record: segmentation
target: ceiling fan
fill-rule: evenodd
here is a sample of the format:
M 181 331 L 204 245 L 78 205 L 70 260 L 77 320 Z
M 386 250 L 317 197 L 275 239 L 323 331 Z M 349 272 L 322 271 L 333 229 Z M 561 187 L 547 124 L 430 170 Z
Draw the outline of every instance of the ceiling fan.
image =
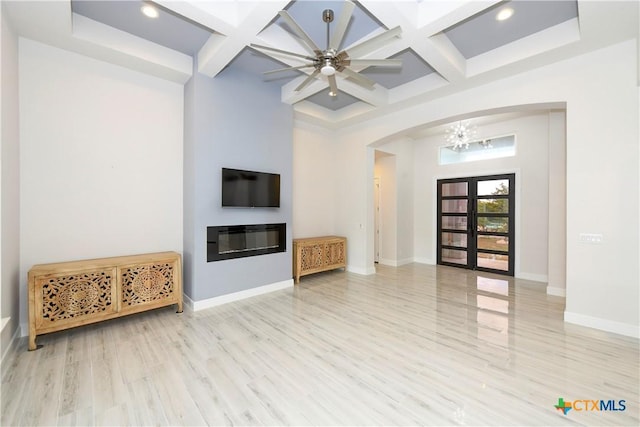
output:
M 310 62 L 303 65 L 289 67 L 268 71 L 263 74 L 269 74 L 292 70 L 308 68 L 315 68 L 304 81 L 293 90 L 300 91 L 308 85 L 320 74 L 327 77 L 330 89 L 329 96 L 337 96 L 338 92 L 336 77 L 336 71 L 352 81 L 368 89 L 373 89 L 375 82 L 367 77 L 349 68 L 351 66 L 367 67 L 371 66 L 390 67 L 400 67 L 403 62 L 399 59 L 350 59 L 355 56 L 364 55 L 377 49 L 393 38 L 401 34 L 401 28 L 398 26 L 381 33 L 346 50 L 338 51 L 342 42 L 355 6 L 353 2 L 346 0 L 333 32 L 330 38 L 330 24 L 334 19 L 334 13 L 331 9 L 327 9 L 322 12 L 322 19 L 327 25 L 327 49 L 321 50 L 302 28 L 296 23 L 286 10 L 281 10 L 279 14 L 297 36 L 303 41 L 303 46 L 311 55 L 306 55 L 252 43 L 249 45 L 260 50 L 268 51 L 303 59 Z

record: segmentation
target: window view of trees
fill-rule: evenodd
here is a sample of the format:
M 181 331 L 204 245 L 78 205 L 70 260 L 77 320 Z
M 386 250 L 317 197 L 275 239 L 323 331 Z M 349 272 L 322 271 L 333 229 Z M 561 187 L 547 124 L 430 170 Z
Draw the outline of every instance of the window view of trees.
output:
M 509 212 L 508 199 L 497 198 L 495 199 L 479 199 L 477 209 L 478 214 L 487 213 L 503 213 L 505 214 Z M 508 218 L 494 217 L 478 216 L 478 231 L 497 232 L 508 232 Z M 501 181 L 490 195 L 509 195 L 509 190 L 507 184 Z

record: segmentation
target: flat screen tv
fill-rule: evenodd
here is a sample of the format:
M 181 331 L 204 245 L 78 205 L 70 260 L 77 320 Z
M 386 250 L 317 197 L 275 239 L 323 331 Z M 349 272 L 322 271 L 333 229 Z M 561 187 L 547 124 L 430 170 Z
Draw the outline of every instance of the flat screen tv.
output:
M 278 174 L 232 169 L 226 168 L 222 168 L 222 207 L 280 207 L 280 175 Z

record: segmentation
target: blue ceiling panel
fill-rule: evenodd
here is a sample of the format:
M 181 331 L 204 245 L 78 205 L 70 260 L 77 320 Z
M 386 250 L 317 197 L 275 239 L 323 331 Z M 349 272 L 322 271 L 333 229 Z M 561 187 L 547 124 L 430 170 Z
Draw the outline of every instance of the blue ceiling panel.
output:
M 141 11 L 142 6 L 150 3 L 139 1 L 91 1 L 71 0 L 71 6 L 73 12 L 131 34 L 191 56 L 195 55 L 209 38 L 213 31 L 182 16 L 176 14 L 155 4 L 152 5 L 158 10 L 159 16 L 155 18 L 150 18 L 144 15 Z
M 344 5 L 343 1 L 298 0 L 289 4 L 287 11 L 291 16 L 304 30 L 317 45 L 322 49 L 327 48 L 327 25 L 322 19 L 322 13 L 326 8 L 334 11 L 334 21 L 330 25 L 330 34 L 332 34 L 335 23 L 337 22 Z M 374 31 L 382 27 L 382 25 L 356 3 L 352 16 L 340 49 L 353 44 Z M 282 18 L 278 17 L 275 23 L 293 34 Z
M 499 3 L 445 30 L 444 33 L 466 59 L 476 56 L 571 19 L 578 16 L 577 2 L 573 0 L 539 1 L 523 0 L 516 0 Z M 503 21 L 497 21 L 496 16 L 501 10 L 508 7 L 512 8 L 514 12 L 511 18 Z
M 424 60 L 411 49 L 406 49 L 390 57 L 392 59 L 402 59 L 402 67 L 397 68 L 389 67 L 369 67 L 360 72 L 362 74 L 370 78 L 387 89 L 393 88 L 433 73 L 434 71 Z
M 358 102 L 362 102 L 357 98 L 352 96 L 344 92 L 340 91 L 337 96 L 333 97 L 329 95 L 329 89 L 327 88 L 305 99 L 306 100 L 328 109 L 335 111 Z

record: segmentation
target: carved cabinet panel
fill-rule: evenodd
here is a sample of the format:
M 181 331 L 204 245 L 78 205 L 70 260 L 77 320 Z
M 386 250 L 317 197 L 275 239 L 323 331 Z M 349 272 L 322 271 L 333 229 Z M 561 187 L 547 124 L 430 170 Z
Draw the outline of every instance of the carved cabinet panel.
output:
M 175 294 L 174 290 L 175 274 L 173 263 L 166 263 L 152 263 L 142 264 L 124 267 L 120 268 L 120 276 L 122 285 L 121 302 L 122 306 L 121 311 L 141 305 L 171 299 Z
M 39 290 L 35 296 L 37 306 L 42 308 L 35 313 L 36 328 L 45 330 L 53 326 L 57 326 L 84 320 L 84 319 L 103 315 L 109 315 L 117 311 L 116 280 L 116 271 L 112 268 L 87 270 L 70 273 L 53 274 L 35 277 L 35 288 Z
M 29 350 L 36 350 L 36 335 L 62 330 L 168 305 L 177 304 L 178 312 L 182 312 L 183 297 L 182 292 L 181 258 L 179 253 L 172 252 L 159 253 L 39 265 L 33 266 L 28 275 L 29 323 Z
M 296 283 L 299 283 L 300 277 L 308 274 L 340 268 L 346 268 L 346 238 L 337 236 L 326 236 L 313 238 L 297 239 L 293 239 L 293 275 Z

